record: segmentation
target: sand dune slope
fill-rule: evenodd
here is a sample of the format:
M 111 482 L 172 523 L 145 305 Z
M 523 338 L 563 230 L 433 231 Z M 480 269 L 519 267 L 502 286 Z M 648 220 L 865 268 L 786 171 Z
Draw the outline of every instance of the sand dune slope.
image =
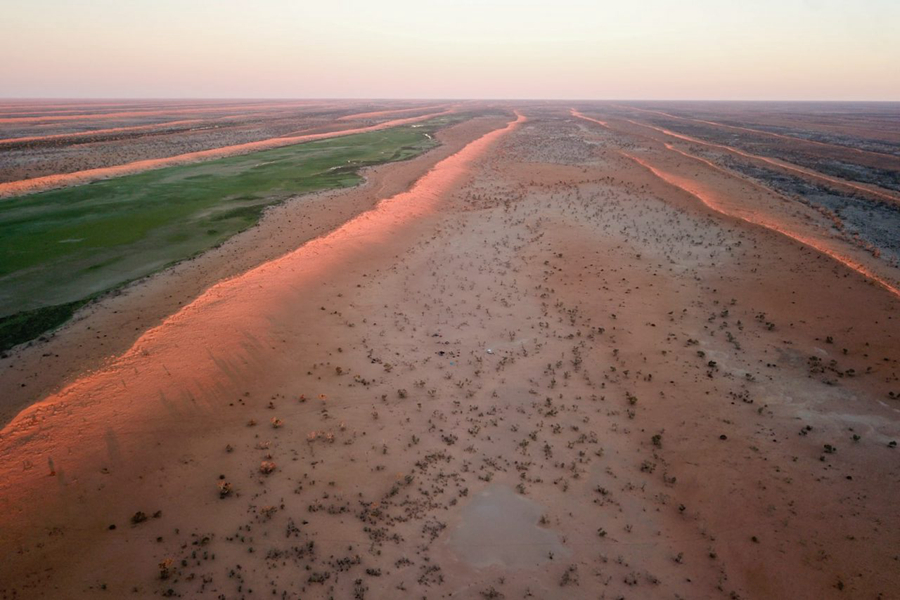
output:
M 214 286 L 142 337 L 111 363 L 25 410 L 0 433 L 1 543 L 9 559 L 0 566 L 0 593 L 6 597 L 365 598 L 421 597 L 498 598 L 888 598 L 897 590 L 896 543 L 900 520 L 892 504 L 900 489 L 900 408 L 888 395 L 898 388 L 898 298 L 863 274 L 777 231 L 719 212 L 625 156 L 650 153 L 635 140 L 559 111 L 533 109 L 443 159 L 411 187 L 294 251 Z

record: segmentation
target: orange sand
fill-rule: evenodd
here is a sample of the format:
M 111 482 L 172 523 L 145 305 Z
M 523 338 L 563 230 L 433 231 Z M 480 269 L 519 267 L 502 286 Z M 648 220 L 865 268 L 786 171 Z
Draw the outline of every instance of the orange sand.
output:
M 781 223 L 756 211 L 746 210 L 737 211 L 728 209 L 704 186 L 693 179 L 666 172 L 631 154 L 623 154 L 649 170 L 656 176 L 670 184 L 685 191 L 698 199 L 710 208 L 722 214 L 740 219 L 748 223 L 761 226 L 786 236 L 831 258 L 844 266 L 857 272 L 900 298 L 900 287 L 873 272 L 867 267 L 824 242 L 788 229 Z M 671 148 L 678 153 L 690 158 L 700 159 Z M 718 169 L 714 164 L 704 161 L 709 166 Z
M 222 366 L 217 356 L 244 354 L 250 331 L 256 343 L 277 336 L 277 314 L 287 316 L 303 287 L 322 280 L 350 254 L 376 242 L 405 223 L 421 217 L 433 210 L 437 201 L 464 175 L 470 162 L 485 152 L 496 140 L 526 120 L 519 114 L 517 119 L 467 145 L 464 149 L 440 162 L 408 191 L 381 202 L 376 208 L 353 219 L 326 236 L 314 240 L 295 251 L 237 277 L 219 283 L 158 326 L 144 333 L 132 348 L 101 371 L 85 376 L 49 398 L 23 411 L 0 432 L 5 454 L 0 459 L 0 494 L 4 507 L 2 518 L 17 518 L 15 507 L 36 500 L 29 496 L 41 487 L 43 472 L 22 471 L 14 456 L 23 454 L 47 456 L 54 466 L 75 478 L 80 470 L 91 468 L 98 458 L 98 444 L 110 430 L 126 435 L 133 423 L 149 418 L 150 407 L 139 398 L 175 397 L 193 389 L 199 397 L 216 388 Z M 91 413 L 90 424 L 75 415 Z M 146 356 L 153 356 L 154 367 L 146 368 Z M 237 327 L 222 327 L 223 323 L 241 324 Z

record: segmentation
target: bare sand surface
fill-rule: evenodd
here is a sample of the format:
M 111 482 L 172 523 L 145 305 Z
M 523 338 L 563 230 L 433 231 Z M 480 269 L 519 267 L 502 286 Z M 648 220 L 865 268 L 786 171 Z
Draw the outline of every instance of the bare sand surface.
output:
M 768 191 L 764 189 L 753 198 L 753 202 L 729 202 L 729 200 L 742 197 L 736 192 L 729 193 L 728 183 L 715 182 L 715 177 L 707 173 L 703 178 L 682 176 L 653 166 L 642 158 L 625 153 L 625 155 L 646 168 L 657 177 L 693 195 L 713 210 L 780 233 L 814 249 L 865 276 L 899 298 L 900 290 L 895 279 L 896 271 L 882 264 L 874 268 L 866 264 L 868 258 L 862 250 L 851 246 L 838 248 L 829 232 L 810 226 L 809 210 L 802 207 L 791 215 L 786 215 L 771 206 L 765 211 L 764 198 Z M 715 165 L 683 153 L 667 145 L 668 149 L 688 158 L 702 161 L 714 171 L 720 171 Z M 746 187 L 759 187 L 737 181 L 726 173 L 725 178 L 731 178 L 730 184 Z M 811 234 L 805 233 L 811 229 L 815 232 Z M 775 213 L 780 218 L 771 218 Z
M 529 105 L 517 121 L 466 130 L 470 142 L 445 155 L 411 187 L 389 188 L 389 199 L 290 252 L 212 286 L 101 367 L 25 409 L 0 431 L 0 542 L 8 558 L 0 566 L 0 596 L 7 598 L 209 597 L 358 598 L 891 598 L 898 588 L 900 441 L 900 299 L 865 274 L 768 226 L 722 211 L 715 201 L 743 210 L 742 194 L 760 197 L 760 211 L 778 211 L 780 205 L 744 179 L 709 170 L 696 173 L 702 191 L 661 176 L 629 155 L 671 175 L 698 166 L 651 138 L 629 135 L 551 108 Z
M 654 144 L 655 138 L 644 137 L 644 144 L 638 152 L 623 150 L 621 154 L 645 167 L 655 176 L 689 193 L 715 211 L 782 234 L 810 247 L 861 274 L 900 298 L 900 277 L 896 267 L 878 260 L 872 255 L 875 248 L 859 239 L 841 239 L 835 236 L 835 219 L 833 215 L 808 205 L 793 203 L 770 188 L 742 177 L 715 164 L 709 160 L 681 149 L 663 140 L 661 144 Z M 596 123 L 611 131 L 621 131 L 605 122 L 592 118 L 572 109 L 572 115 L 586 121 Z M 664 130 L 630 121 L 641 128 L 648 127 L 680 140 L 684 137 Z M 841 182 L 849 187 L 855 187 L 848 182 Z M 730 152 L 733 148 L 723 147 Z
M 5 425 L 25 406 L 58 390 L 75 376 L 100 368 L 106 360 L 127 350 L 141 333 L 160 322 L 217 282 L 240 274 L 262 263 L 280 256 L 336 228 L 354 216 L 373 207 L 380 200 L 406 190 L 440 160 L 459 150 L 473 139 L 497 127 L 501 120 L 495 117 L 473 119 L 439 131 L 436 135 L 442 145 L 418 157 L 404 162 L 367 168 L 362 171 L 366 183 L 350 189 L 305 195 L 269 209 L 257 226 L 230 239 L 220 247 L 114 292 L 80 310 L 63 329 L 39 342 L 19 347 L 0 358 L 0 386 L 5 392 L 0 399 L 0 425 Z

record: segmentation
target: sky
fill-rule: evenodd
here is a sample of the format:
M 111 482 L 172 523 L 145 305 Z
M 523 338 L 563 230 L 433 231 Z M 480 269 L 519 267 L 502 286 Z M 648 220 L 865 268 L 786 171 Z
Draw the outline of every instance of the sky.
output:
M 129 98 L 447 98 L 843 100 L 900 100 L 900 0 L 696 0 L 689 2 L 654 0 L 518 0 L 387 0 L 26 0 L 0 0 L 0 97 Z

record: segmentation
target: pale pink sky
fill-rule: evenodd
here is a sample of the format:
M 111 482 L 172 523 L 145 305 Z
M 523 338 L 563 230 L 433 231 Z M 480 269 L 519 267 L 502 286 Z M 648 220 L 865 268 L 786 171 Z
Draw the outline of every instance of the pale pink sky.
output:
M 893 0 L 783 0 L 670 2 L 661 0 L 603 1 L 415 0 L 306 2 L 302 0 L 32 0 L 6 3 L 0 10 L 0 97 L 384 97 L 429 98 L 567 98 L 900 100 L 900 2 Z

